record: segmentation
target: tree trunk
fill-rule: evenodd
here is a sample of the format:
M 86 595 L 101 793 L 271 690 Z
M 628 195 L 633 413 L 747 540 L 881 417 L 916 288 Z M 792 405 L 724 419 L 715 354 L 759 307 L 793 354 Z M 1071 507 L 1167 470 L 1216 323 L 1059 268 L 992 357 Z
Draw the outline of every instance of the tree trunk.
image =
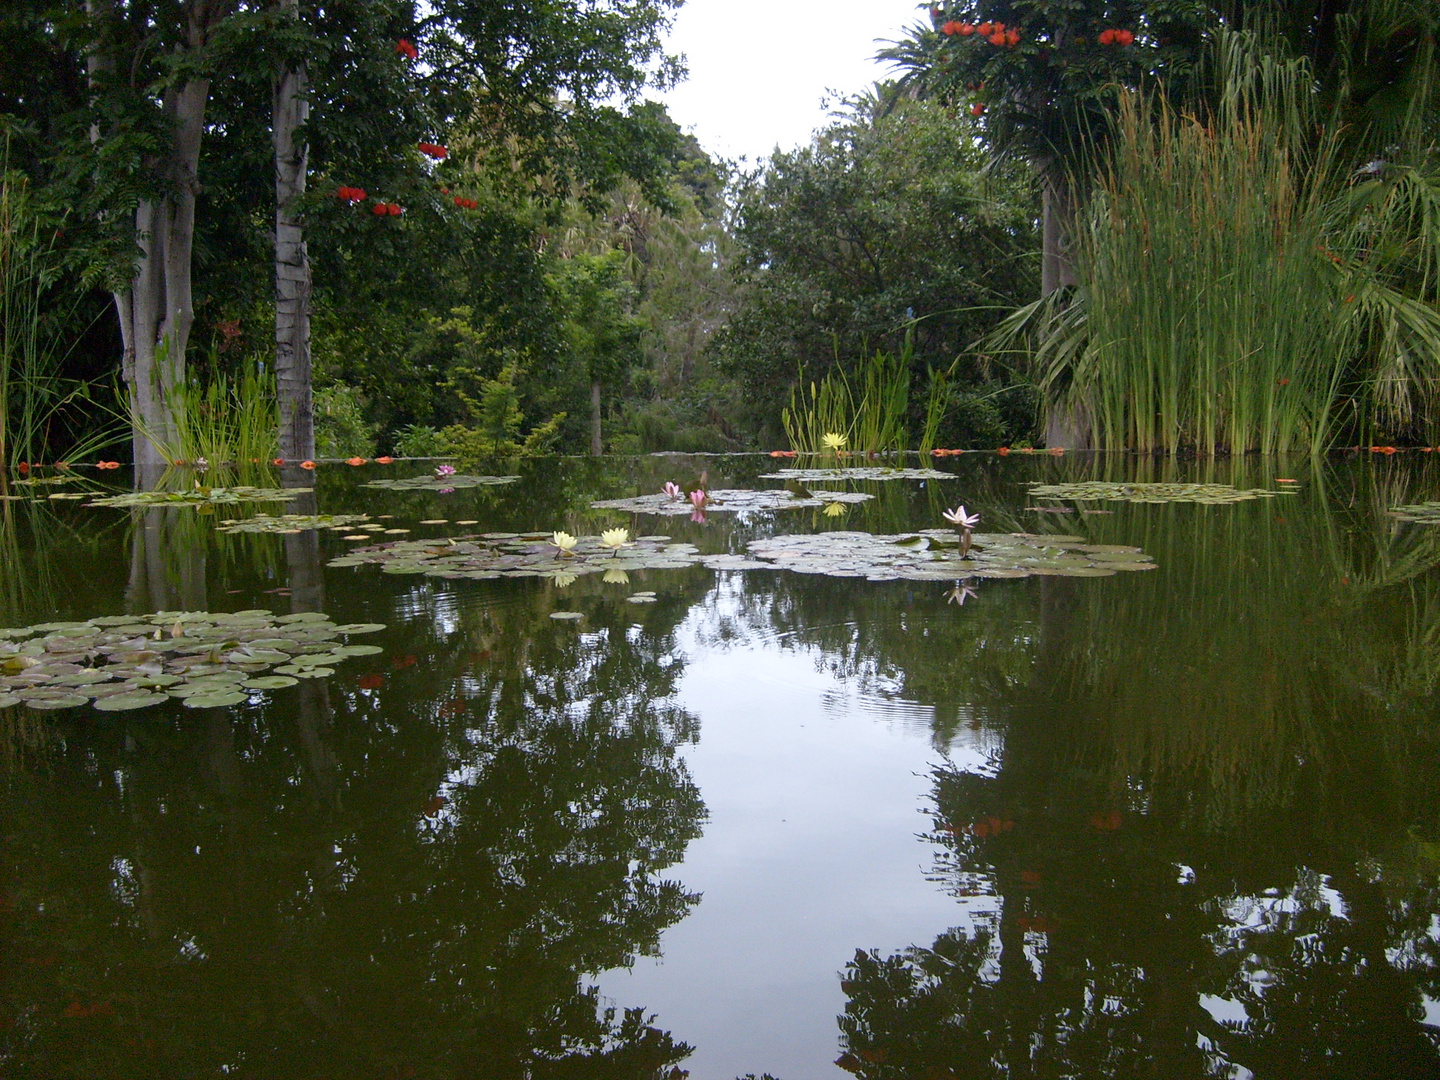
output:
M 599 380 L 593 380 L 591 387 L 591 456 L 599 456 L 603 453 L 602 442 L 602 427 L 601 384 Z
M 302 62 L 282 72 L 275 83 L 272 117 L 276 194 L 275 261 L 276 286 L 275 367 L 279 416 L 279 451 L 285 460 L 307 460 L 315 454 L 313 403 L 311 387 L 310 316 L 311 277 L 307 249 L 295 204 L 306 188 L 308 146 L 297 135 L 309 116 L 306 67 Z M 281 0 L 280 9 L 290 18 L 299 19 L 298 0 Z
M 1075 268 L 1070 252 L 1076 216 L 1075 198 L 1069 175 L 1061 162 L 1052 157 L 1036 162 L 1040 177 L 1042 200 L 1042 297 L 1076 284 Z M 1076 450 L 1088 449 L 1091 442 L 1091 423 L 1084 406 L 1072 400 L 1066 402 L 1046 401 L 1045 406 L 1045 446 Z

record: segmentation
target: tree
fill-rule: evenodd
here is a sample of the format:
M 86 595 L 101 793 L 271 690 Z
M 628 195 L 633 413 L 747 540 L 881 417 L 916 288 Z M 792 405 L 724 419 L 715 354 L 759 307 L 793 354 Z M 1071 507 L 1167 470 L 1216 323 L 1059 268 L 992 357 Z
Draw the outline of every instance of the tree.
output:
M 819 379 L 838 364 L 844 372 L 879 347 L 899 352 L 907 330 L 915 334 L 916 384 L 924 380 L 926 363 L 947 368 L 992 324 L 994 309 L 1006 309 L 1032 290 L 1033 203 L 1026 177 L 1004 167 L 983 177 L 984 154 L 976 145 L 974 123 L 934 102 L 902 100 L 889 109 L 874 97 L 856 100 L 806 148 L 775 155 L 766 167 L 741 180 L 735 197 L 734 226 L 741 299 L 717 343 L 723 369 L 742 380 L 758 423 L 774 423 L 800 368 L 806 379 Z M 967 357 L 957 382 L 969 391 L 989 380 L 979 358 Z

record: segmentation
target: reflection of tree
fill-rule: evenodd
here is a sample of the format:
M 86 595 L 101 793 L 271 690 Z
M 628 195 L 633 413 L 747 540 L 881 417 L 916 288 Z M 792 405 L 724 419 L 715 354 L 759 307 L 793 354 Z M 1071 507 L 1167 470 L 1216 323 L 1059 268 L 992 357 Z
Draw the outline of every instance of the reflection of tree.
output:
M 549 619 L 548 590 L 533 583 L 496 583 L 505 618 L 492 626 L 479 605 L 391 633 L 364 692 L 337 676 L 325 701 L 296 711 L 290 689 L 270 705 L 206 725 L 186 714 L 174 725 L 152 717 L 74 732 L 50 774 L 25 775 L 0 796 L 5 894 L 13 908 L 0 915 L 7 964 L 0 976 L 0 1055 L 9 1076 L 211 1075 L 224 1066 L 255 1076 L 653 1077 L 687 1052 L 639 1012 L 605 1008 L 583 977 L 655 950 L 662 929 L 684 915 L 696 898 L 662 874 L 697 833 L 704 809 L 676 749 L 695 734 L 693 720 L 667 700 L 681 671 L 673 655 L 673 626 L 684 611 L 653 604 L 636 630 L 633 610 L 595 609 L 584 633 Z

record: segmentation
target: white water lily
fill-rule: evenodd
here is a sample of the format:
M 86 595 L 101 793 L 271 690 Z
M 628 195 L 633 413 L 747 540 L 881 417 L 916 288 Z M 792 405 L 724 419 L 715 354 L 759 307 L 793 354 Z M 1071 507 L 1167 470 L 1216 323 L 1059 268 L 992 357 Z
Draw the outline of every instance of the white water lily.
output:
M 602 546 L 613 549 L 618 549 L 629 541 L 628 529 L 622 528 L 603 530 L 600 536 L 600 542 Z
M 947 605 L 953 602 L 963 606 L 966 600 L 979 597 L 977 591 L 970 583 L 957 582 L 954 588 L 946 594 Z
M 942 511 L 942 516 L 956 526 L 967 530 L 972 529 L 980 520 L 979 513 L 967 514 L 966 509 L 963 504 L 953 510 Z
M 567 571 L 562 571 L 554 574 L 553 579 L 555 585 L 559 588 L 565 588 L 573 584 L 578 579 L 578 575 Z
M 619 584 L 624 585 L 629 583 L 629 575 L 624 569 L 610 569 L 605 572 L 603 576 L 603 582 L 610 584 Z
M 552 534 L 550 543 L 557 548 L 562 555 L 571 555 L 577 543 L 577 539 L 569 533 L 562 531 L 557 531 Z

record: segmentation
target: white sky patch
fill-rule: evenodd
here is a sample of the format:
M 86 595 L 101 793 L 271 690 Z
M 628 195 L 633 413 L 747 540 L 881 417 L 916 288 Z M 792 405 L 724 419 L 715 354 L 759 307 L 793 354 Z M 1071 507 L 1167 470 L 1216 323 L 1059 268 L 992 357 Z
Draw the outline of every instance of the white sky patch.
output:
M 690 78 L 661 98 L 680 127 L 693 133 L 706 151 L 732 160 L 744 156 L 752 165 L 778 147 L 786 151 L 809 142 L 812 132 L 827 122 L 826 97 L 852 95 L 895 73 L 874 59 L 877 52 L 927 15 L 911 0 L 836 0 L 824 5 L 781 3 L 770 0 L 687 0 L 676 16 L 667 50 L 687 55 Z

